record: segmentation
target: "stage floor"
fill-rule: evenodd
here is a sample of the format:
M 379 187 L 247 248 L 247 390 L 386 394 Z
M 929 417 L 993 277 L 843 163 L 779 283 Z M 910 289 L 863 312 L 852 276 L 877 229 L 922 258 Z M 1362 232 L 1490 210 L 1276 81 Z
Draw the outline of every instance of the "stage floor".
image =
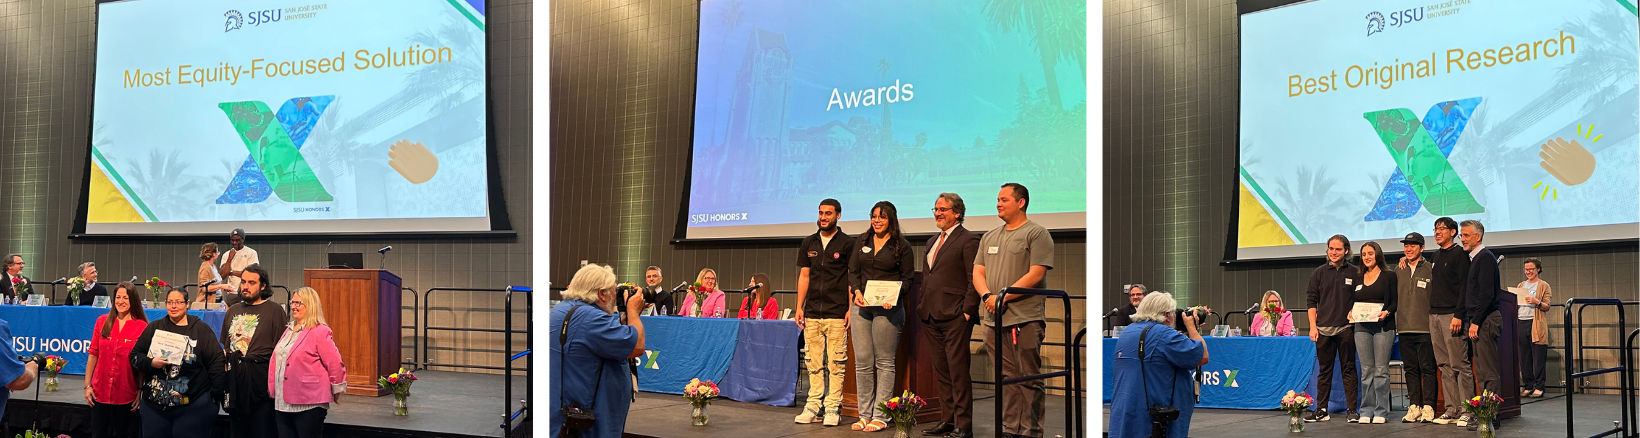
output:
M 326 435 L 354 437 L 377 435 L 463 437 L 501 437 L 503 378 L 500 374 L 467 373 L 440 371 L 420 371 L 408 402 L 411 415 L 403 417 L 393 415 L 393 397 L 343 396 L 339 403 L 333 403 L 326 419 Z M 59 375 L 61 391 L 39 393 L 43 412 L 59 412 L 68 407 L 79 414 L 59 417 L 62 424 L 43 424 L 49 432 L 64 427 L 76 428 L 85 420 L 86 407 L 83 396 L 83 375 Z M 7 423 L 14 424 L 12 418 L 33 418 L 34 387 L 26 391 L 13 392 L 7 408 Z M 512 410 L 519 409 L 516 400 L 524 400 L 527 378 L 521 373 L 514 376 Z
M 1209 436 L 1217 438 L 1261 438 L 1287 435 L 1287 414 L 1278 410 L 1261 411 L 1221 409 L 1196 409 L 1193 416 L 1190 436 Z M 1334 414 L 1331 421 L 1306 424 L 1304 434 L 1346 438 L 1375 437 L 1438 438 L 1444 437 L 1469 438 L 1476 436 L 1474 432 L 1451 424 L 1401 423 L 1400 419 L 1407 412 L 1403 409 L 1391 413 L 1393 417 L 1385 424 L 1357 424 L 1344 422 L 1342 415 Z M 1554 393 L 1538 399 L 1532 399 L 1522 407 L 1522 416 L 1501 421 L 1499 436 L 1524 437 L 1566 436 L 1566 401 Z M 1575 436 L 1590 436 L 1614 427 L 1613 422 L 1619 419 L 1619 396 L 1579 394 L 1575 398 Z M 1106 431 L 1109 423 L 1109 406 L 1103 408 Z
M 795 424 L 792 419 L 800 412 L 800 407 L 778 407 L 725 400 L 714 401 L 708 408 L 709 426 L 695 427 L 690 425 L 690 405 L 680 395 L 640 392 L 629 413 L 625 435 L 629 437 L 648 437 L 663 438 L 686 437 L 722 438 L 801 437 L 807 438 L 842 437 L 859 438 L 869 436 L 890 437 L 894 431 L 888 430 L 864 435 L 847 427 L 857 419 L 846 416 L 838 427 L 826 427 L 819 424 Z M 1066 406 L 1064 396 L 1047 396 L 1045 437 L 1064 435 Z M 976 436 L 985 437 L 993 436 L 994 398 L 975 400 L 975 419 Z M 921 436 L 920 430 L 933 424 L 920 424 L 912 436 Z M 990 395 L 989 390 L 978 392 L 978 396 Z

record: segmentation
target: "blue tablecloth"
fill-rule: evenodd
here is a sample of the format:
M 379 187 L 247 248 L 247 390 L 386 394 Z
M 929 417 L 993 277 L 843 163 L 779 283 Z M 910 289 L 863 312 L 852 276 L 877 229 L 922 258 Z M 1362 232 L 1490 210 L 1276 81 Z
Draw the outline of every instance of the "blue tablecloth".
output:
M 1198 407 L 1246 409 L 1272 409 L 1280 407 L 1280 399 L 1290 390 L 1305 390 L 1314 395 L 1316 356 L 1314 343 L 1306 337 L 1244 337 L 1230 338 L 1206 337 L 1210 360 L 1200 371 L 1206 374 Z M 1109 405 L 1113 392 L 1112 354 L 1115 350 L 1116 338 L 1104 338 L 1103 401 Z
M 61 306 L 31 307 L 8 305 L 0 305 L 0 318 L 8 322 L 14 339 L 13 347 L 19 355 L 40 352 L 64 357 L 68 361 L 61 373 L 66 374 L 83 375 L 88 356 L 87 352 L 97 317 L 108 314 L 108 309 L 85 306 Z M 221 333 L 225 311 L 215 311 L 193 310 L 188 313 L 199 317 L 217 333 Z M 165 317 L 166 313 L 164 309 L 150 309 L 145 313 L 150 321 Z
M 646 352 L 639 358 L 638 385 L 641 391 L 681 394 L 686 384 L 695 378 L 717 382 L 722 396 L 733 400 L 779 406 L 789 406 L 793 403 L 799 359 L 800 331 L 792 321 L 776 320 L 763 321 L 711 318 L 697 318 L 662 316 L 644 316 Z

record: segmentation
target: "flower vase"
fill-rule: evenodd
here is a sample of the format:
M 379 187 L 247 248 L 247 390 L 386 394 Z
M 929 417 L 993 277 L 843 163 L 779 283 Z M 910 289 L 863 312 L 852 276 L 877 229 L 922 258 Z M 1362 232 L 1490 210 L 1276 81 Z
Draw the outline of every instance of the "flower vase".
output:
M 394 394 L 395 401 L 394 402 L 394 416 L 408 416 L 408 409 L 407 402 L 408 394 Z
M 1496 432 L 1494 428 L 1492 419 L 1488 418 L 1479 418 L 1480 423 L 1477 428 L 1478 436 L 1481 438 L 1496 438 Z
M 703 403 L 692 404 L 692 426 L 704 426 L 708 424 L 709 419 L 706 410 L 707 404 Z
M 1301 413 L 1290 413 L 1289 425 L 1288 429 L 1290 433 L 1302 433 L 1304 428 L 1304 422 L 1301 418 Z
M 911 438 L 911 431 L 915 425 L 915 421 L 907 421 L 905 422 L 895 421 L 895 432 L 893 436 L 895 438 Z
M 47 392 L 57 392 L 59 389 L 59 381 L 57 375 L 50 375 L 45 378 L 44 389 Z

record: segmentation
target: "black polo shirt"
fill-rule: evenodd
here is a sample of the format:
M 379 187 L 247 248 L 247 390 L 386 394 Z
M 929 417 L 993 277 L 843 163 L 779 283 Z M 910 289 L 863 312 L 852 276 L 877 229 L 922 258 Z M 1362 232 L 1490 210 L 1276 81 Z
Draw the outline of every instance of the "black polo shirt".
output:
M 1306 288 L 1306 306 L 1315 309 L 1316 327 L 1341 327 L 1349 325 L 1348 316 L 1354 302 L 1354 290 L 1360 275 L 1359 271 L 1354 265 L 1347 263 L 1337 266 L 1327 263 L 1313 270 Z
M 822 245 L 822 240 L 819 232 L 806 237 L 801 243 L 797 257 L 797 267 L 802 268 L 809 268 L 809 283 L 803 307 L 805 319 L 838 319 L 846 317 L 849 306 L 848 281 L 848 269 L 855 239 L 839 229 L 827 245 Z
M 1432 280 L 1429 303 L 1431 315 L 1457 314 L 1464 306 L 1464 297 L 1471 261 L 1467 252 L 1458 244 L 1454 243 L 1447 248 L 1437 249 L 1433 261 Z M 1431 330 L 1438 330 L 1436 326 Z

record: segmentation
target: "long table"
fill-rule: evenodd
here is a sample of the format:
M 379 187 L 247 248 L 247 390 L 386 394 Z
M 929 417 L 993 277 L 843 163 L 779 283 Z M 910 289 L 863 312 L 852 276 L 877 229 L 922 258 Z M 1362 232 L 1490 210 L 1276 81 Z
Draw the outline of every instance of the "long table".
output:
M 659 316 L 642 316 L 646 335 L 644 354 L 639 357 L 638 383 L 641 391 L 681 394 L 691 379 L 711 380 L 718 384 L 721 396 L 738 401 L 790 407 L 794 400 L 797 378 L 801 332 L 792 320 L 748 320 Z
M 1281 398 L 1290 390 L 1304 390 L 1315 395 L 1316 353 L 1314 343 L 1307 337 L 1205 337 L 1211 361 L 1200 369 L 1206 376 L 1197 407 L 1245 409 L 1273 409 L 1279 407 Z M 1117 339 L 1104 337 L 1103 377 L 1103 401 L 1110 404 L 1114 388 L 1112 363 Z
M 99 316 L 108 315 L 108 309 L 85 306 L 51 306 L 35 307 L 11 305 L 0 305 L 0 319 L 8 322 L 13 340 L 13 348 L 20 354 L 30 354 L 38 352 L 61 356 L 67 360 L 61 374 L 83 375 L 88 357 L 88 350 L 95 323 Z M 199 317 L 220 336 L 225 315 L 225 311 L 190 310 L 189 314 Z M 165 309 L 147 309 L 146 314 L 151 322 L 167 316 Z

